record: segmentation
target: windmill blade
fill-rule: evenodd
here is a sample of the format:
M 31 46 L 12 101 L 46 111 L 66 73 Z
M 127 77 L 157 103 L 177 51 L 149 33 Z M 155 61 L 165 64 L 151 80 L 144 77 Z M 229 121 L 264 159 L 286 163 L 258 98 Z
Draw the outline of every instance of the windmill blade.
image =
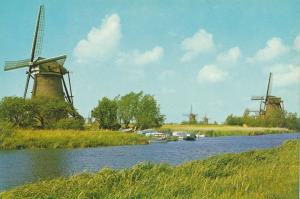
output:
M 54 61 L 58 62 L 62 67 L 65 61 L 67 56 L 65 55 L 61 55 L 63 56 L 59 56 L 45 59 L 35 61 L 33 65 L 34 65 L 34 66 L 43 64 Z
M 20 68 L 27 67 L 28 67 L 30 63 L 30 59 L 24 59 L 26 60 L 12 61 L 7 61 L 5 62 L 4 71 L 6 71 Z
M 23 98 L 26 99 L 27 92 L 30 78 L 30 74 L 31 76 L 30 72 L 27 72 L 27 77 L 25 87 L 24 94 Z
M 267 91 L 265 100 L 266 99 L 267 101 L 268 95 L 269 97 L 271 92 L 272 78 L 272 73 L 270 73 L 269 77 Z
M 44 7 L 42 4 L 39 9 L 39 11 L 36 24 L 34 37 L 33 40 L 31 55 L 31 62 L 33 62 L 34 58 L 39 56 L 41 52 L 43 39 L 44 27 Z
M 251 100 L 264 100 L 264 96 L 253 96 L 252 95 Z

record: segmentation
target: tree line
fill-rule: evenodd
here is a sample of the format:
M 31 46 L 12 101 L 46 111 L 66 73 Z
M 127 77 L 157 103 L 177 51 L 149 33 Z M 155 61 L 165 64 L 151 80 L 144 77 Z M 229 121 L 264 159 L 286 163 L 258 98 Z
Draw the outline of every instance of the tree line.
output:
M 66 102 L 59 99 L 52 98 L 36 97 L 29 99 L 25 99 L 18 97 L 3 97 L 0 102 L 0 122 L 6 122 L 17 128 L 28 128 L 51 129 L 59 128 L 62 129 L 84 129 L 85 121 L 83 117 L 77 112 L 75 108 Z M 94 122 L 99 128 L 116 130 L 122 127 L 124 128 L 143 129 L 162 126 L 165 118 L 160 112 L 160 108 L 154 96 L 141 92 L 137 93 L 132 92 L 123 96 L 118 96 L 112 99 L 104 97 L 100 100 L 98 104 L 91 112 Z
M 225 123 L 225 124 L 232 125 L 240 125 L 240 126 L 244 125 L 256 127 L 283 127 L 296 130 L 300 130 L 300 119 L 297 115 L 297 113 L 279 112 L 272 112 L 272 114 L 264 115 L 260 116 L 254 115 L 250 115 L 250 114 L 249 110 L 246 110 L 242 116 L 236 116 L 232 114 L 231 114 L 226 118 Z
M 164 122 L 165 116 L 160 113 L 160 108 L 154 96 L 140 92 L 137 93 L 131 92 L 123 96 L 118 96 L 112 99 L 104 97 L 100 100 L 97 107 L 92 110 L 91 115 L 95 120 L 98 124 L 100 128 L 107 129 L 119 129 L 120 127 L 127 128 L 131 127 L 136 130 L 137 129 L 144 129 L 156 127 L 160 127 Z
M 75 129 L 82 129 L 84 124 L 84 119 L 71 105 L 66 102 L 59 99 L 51 98 L 40 97 L 36 97 L 32 99 L 24 99 L 20 97 L 4 97 L 0 102 L 0 121 L 10 123 L 13 127 L 20 128 L 36 128 L 45 129 L 52 128 Z

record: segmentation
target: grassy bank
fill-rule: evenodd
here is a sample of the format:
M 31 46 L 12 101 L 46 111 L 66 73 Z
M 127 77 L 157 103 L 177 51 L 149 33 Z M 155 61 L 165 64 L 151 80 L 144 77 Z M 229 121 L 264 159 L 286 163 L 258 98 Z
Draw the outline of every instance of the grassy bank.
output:
M 256 135 L 270 134 L 281 133 L 286 133 L 293 132 L 295 131 L 284 128 L 277 128 L 255 127 L 245 127 L 239 126 L 217 125 L 191 125 L 171 124 L 166 124 L 168 125 L 164 125 L 158 130 L 165 131 L 184 131 L 201 134 L 205 134 L 207 136 L 225 136 Z
M 189 162 L 180 166 L 174 167 L 163 164 L 158 165 L 149 163 L 139 164 L 129 169 L 117 170 L 107 169 L 103 169 L 97 173 L 92 174 L 86 173 L 74 176 L 66 179 L 62 178 L 25 185 L 2 193 L 2 198 L 231 198 L 297 198 L 298 194 L 298 174 L 299 152 L 299 140 L 287 142 L 278 148 L 245 152 L 238 154 L 228 154 L 211 157 L 205 160 Z
M 36 148 L 69 148 L 90 147 L 109 146 L 124 145 L 143 144 L 147 144 L 148 140 L 146 137 L 135 134 L 130 133 L 126 133 L 106 131 L 87 131 L 65 130 L 17 130 L 10 135 L 4 137 L 0 139 L 0 149 L 13 149 Z

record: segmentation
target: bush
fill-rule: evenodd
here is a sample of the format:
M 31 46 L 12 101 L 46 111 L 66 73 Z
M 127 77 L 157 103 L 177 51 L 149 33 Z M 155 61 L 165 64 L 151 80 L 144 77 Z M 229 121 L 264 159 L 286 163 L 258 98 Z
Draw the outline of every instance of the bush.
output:
M 68 118 L 64 118 L 66 119 L 61 119 L 55 124 L 55 128 L 64 129 L 71 129 L 80 130 L 84 129 L 84 120 L 80 119 Z
M 13 133 L 13 125 L 11 123 L 4 121 L 0 121 L 0 140 L 1 142 L 4 137 L 8 137 L 12 135 Z

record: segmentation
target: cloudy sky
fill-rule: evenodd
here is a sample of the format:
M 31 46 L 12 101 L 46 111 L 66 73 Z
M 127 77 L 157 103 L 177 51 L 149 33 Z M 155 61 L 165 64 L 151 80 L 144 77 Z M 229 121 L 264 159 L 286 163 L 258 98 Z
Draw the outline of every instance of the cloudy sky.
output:
M 286 110 L 300 113 L 300 5 L 298 1 L 288 0 L 215 1 L 204 0 L 186 1 L 181 0 L 167 1 L 124 1 L 116 0 L 106 1 L 92 0 L 84 1 L 68 0 L 39 1 L 3 0 L 0 4 L 0 61 L 4 66 L 4 61 L 29 58 L 37 10 L 40 4 L 45 4 L 45 30 L 42 56 L 49 57 L 64 54 L 68 56 L 65 66 L 72 72 L 71 77 L 76 106 L 84 116 L 88 116 L 91 109 L 96 106 L 98 100 L 105 96 L 112 97 L 125 94 L 131 91 L 143 91 L 156 97 L 168 122 L 178 122 L 184 119 L 183 113 L 188 113 L 191 105 L 201 118 L 205 113 L 213 121 L 223 122 L 228 114 L 242 114 L 245 108 L 256 109 L 258 104 L 250 101 L 251 95 L 265 95 L 269 71 L 274 73 L 272 94 L 283 98 Z M 0 70 L 0 97 L 9 96 L 22 96 L 25 82 L 25 69 L 6 72 Z

